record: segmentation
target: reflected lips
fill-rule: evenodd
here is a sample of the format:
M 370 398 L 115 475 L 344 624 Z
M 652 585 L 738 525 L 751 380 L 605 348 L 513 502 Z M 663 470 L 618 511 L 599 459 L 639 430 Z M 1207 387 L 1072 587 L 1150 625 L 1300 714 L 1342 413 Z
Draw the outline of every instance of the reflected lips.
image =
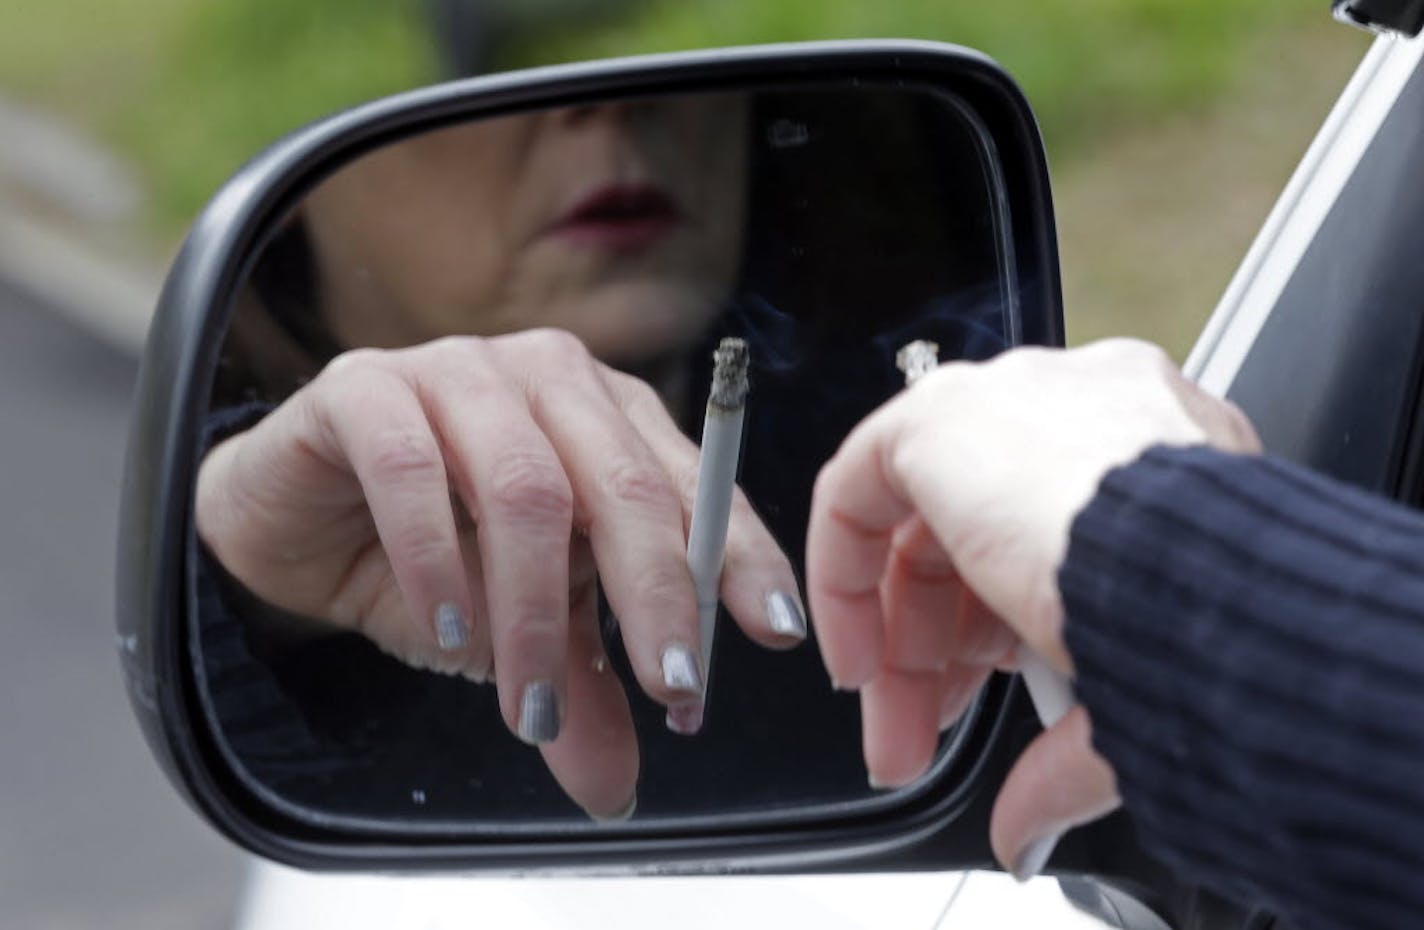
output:
M 651 245 L 672 231 L 681 221 L 680 211 L 672 198 L 656 186 L 644 184 L 604 186 L 581 200 L 553 226 L 550 233 L 559 239 L 580 246 L 613 252 L 636 251 Z

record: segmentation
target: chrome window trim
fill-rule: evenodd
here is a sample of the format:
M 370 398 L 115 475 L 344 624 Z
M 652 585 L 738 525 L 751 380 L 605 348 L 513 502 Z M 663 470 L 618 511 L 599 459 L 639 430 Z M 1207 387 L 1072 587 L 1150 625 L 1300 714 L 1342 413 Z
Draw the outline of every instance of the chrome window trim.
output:
M 1424 57 L 1424 36 L 1413 40 L 1384 35 L 1371 46 L 1279 198 L 1189 355 L 1183 370 L 1210 393 L 1227 396 L 1243 363 L 1301 259 L 1395 105 L 1400 94 Z

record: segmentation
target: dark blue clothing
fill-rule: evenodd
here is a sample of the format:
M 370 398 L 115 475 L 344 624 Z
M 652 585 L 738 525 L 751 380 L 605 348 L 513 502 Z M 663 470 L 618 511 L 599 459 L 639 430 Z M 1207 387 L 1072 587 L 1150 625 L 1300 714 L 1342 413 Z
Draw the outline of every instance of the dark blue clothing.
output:
M 1094 744 L 1117 771 L 1120 792 L 1147 849 L 1187 877 L 1278 913 L 1300 928 L 1388 928 L 1424 926 L 1424 515 L 1273 459 L 1231 456 L 1203 448 L 1155 448 L 1130 466 L 1111 472 L 1072 529 L 1069 552 L 1059 576 L 1067 613 L 1066 639 L 1077 668 L 1077 690 L 1092 719 Z

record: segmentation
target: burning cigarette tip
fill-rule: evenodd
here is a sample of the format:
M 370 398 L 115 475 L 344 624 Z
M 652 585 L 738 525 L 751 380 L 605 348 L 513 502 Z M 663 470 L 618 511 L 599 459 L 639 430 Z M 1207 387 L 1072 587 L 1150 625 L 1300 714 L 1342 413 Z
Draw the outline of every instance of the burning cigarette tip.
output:
M 714 370 L 710 401 L 716 406 L 729 409 L 744 405 L 749 388 L 748 376 L 749 360 L 749 350 L 745 340 L 729 337 L 722 339 L 713 355 Z

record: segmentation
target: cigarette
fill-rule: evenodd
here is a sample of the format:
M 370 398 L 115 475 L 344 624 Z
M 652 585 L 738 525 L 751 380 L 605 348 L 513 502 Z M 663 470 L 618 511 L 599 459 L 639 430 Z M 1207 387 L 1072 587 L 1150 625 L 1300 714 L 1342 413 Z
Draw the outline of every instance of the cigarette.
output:
M 741 449 L 745 403 L 749 389 L 748 376 L 749 354 L 746 341 L 735 338 L 724 338 L 714 353 L 714 372 L 704 423 L 697 485 L 689 533 L 687 560 L 694 584 L 698 609 L 701 654 L 704 688 L 710 681 L 710 667 L 729 519 Z
M 1065 715 L 1076 703 L 1070 682 L 1054 669 L 1038 654 L 1025 644 L 1020 647 L 1018 654 L 1020 673 L 1041 724 L 1046 730 Z M 920 340 L 908 344 L 900 349 L 896 356 L 896 367 L 905 374 L 906 386 L 910 386 L 938 366 L 938 346 L 932 342 Z

